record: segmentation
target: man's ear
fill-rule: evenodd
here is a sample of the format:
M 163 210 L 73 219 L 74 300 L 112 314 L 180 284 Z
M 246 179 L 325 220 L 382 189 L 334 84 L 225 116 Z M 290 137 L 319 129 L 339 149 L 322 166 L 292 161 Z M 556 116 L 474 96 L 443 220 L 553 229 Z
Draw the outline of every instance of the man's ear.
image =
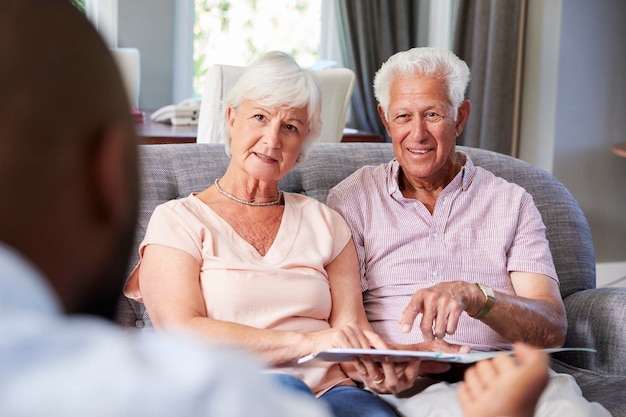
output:
M 130 143 L 128 143 L 132 138 L 122 124 L 113 124 L 108 126 L 98 134 L 91 149 L 90 161 L 91 173 L 91 189 L 92 203 L 96 214 L 103 222 L 114 221 L 125 216 L 130 206 L 128 189 L 133 186 L 127 182 L 132 178 L 129 171 L 131 169 L 128 152 Z
M 464 100 L 459 107 L 457 114 L 457 118 L 455 128 L 455 135 L 458 137 L 462 132 L 468 120 L 471 108 L 470 100 Z
M 389 136 L 389 130 L 388 123 L 384 110 L 380 104 L 377 105 L 377 110 L 380 118 Z

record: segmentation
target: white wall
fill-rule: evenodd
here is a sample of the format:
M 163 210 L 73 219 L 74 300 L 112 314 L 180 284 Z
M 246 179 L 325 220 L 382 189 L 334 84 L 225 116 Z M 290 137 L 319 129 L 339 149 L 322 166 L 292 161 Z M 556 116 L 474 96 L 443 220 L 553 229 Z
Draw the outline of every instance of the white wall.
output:
M 626 49 L 623 44 L 626 37 L 626 2 L 619 0 L 530 0 L 528 34 L 523 97 L 520 157 L 550 171 L 570 190 L 581 206 L 590 224 L 597 259 L 599 286 L 626 275 L 626 160 L 610 153 L 610 144 L 626 140 Z
M 553 172 L 553 162 L 557 97 L 557 88 L 562 4 L 562 0 L 528 0 L 527 20 L 524 57 L 520 130 L 519 157 L 550 172 Z
M 175 0 L 123 0 L 118 2 L 118 46 L 139 48 L 141 58 L 141 73 L 139 105 L 140 109 L 156 109 L 174 102 L 173 91 L 175 11 Z

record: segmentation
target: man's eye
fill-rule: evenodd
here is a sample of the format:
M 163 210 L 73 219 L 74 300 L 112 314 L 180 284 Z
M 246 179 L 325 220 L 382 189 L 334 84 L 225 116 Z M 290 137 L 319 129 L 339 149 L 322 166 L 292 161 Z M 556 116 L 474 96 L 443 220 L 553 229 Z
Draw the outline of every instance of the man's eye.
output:
M 427 112 L 425 115 L 425 119 L 428 121 L 438 121 L 442 119 L 443 117 L 439 114 L 435 112 Z

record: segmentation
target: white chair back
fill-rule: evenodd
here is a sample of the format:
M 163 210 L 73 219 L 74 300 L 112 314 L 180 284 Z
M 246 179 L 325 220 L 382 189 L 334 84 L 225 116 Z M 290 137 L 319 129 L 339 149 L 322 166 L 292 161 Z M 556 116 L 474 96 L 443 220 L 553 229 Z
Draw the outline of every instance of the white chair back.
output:
M 345 68 L 331 68 L 315 71 L 320 84 L 322 102 L 321 115 L 323 126 L 318 142 L 340 142 L 342 137 L 355 80 L 355 75 L 352 70 Z M 217 143 L 222 142 L 220 135 L 220 128 L 222 120 L 222 102 L 232 87 L 245 70 L 245 67 L 216 64 L 209 68 L 205 80 L 204 92 L 200 109 L 197 143 Z

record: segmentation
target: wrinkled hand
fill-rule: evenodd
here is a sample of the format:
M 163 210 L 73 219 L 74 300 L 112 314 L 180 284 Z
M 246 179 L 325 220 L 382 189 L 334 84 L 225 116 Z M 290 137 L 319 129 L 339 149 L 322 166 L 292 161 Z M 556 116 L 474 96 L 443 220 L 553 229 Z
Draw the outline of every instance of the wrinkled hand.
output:
M 419 376 L 421 367 L 421 361 L 417 359 L 407 362 L 396 363 L 388 361 L 377 363 L 367 360 L 360 360 L 356 359 L 351 362 L 356 370 L 359 374 L 364 384 L 373 391 L 380 393 L 396 393 L 401 392 L 413 386 L 415 379 Z M 371 347 L 378 349 L 396 349 L 388 344 L 378 335 L 371 332 L 364 332 L 368 337 Z
M 348 324 L 317 332 L 311 333 L 313 344 L 312 352 L 319 352 L 331 348 L 363 348 L 390 349 L 389 345 L 381 338 L 376 333 L 366 330 L 355 324 Z M 393 388 L 397 386 L 405 387 L 408 383 L 408 379 L 416 376 L 419 369 L 419 363 L 411 367 L 405 364 L 396 368 L 393 363 L 377 363 L 371 360 L 361 360 L 356 358 L 350 362 L 364 383 L 373 390 L 384 389 L 388 391 L 387 385 Z M 342 368 L 349 374 L 346 366 L 342 364 Z
M 388 362 L 383 362 L 380 364 L 384 373 L 379 377 L 370 377 L 365 369 L 359 367 L 358 362 L 355 366 L 361 376 L 364 383 L 372 390 L 379 393 L 398 393 L 406 390 L 410 388 L 415 384 L 416 377 L 446 372 L 452 367 L 447 363 L 431 361 L 421 361 L 417 358 L 409 362 L 402 362 L 398 363 Z M 470 353 L 470 347 L 455 344 L 451 344 L 441 339 L 437 339 L 433 341 L 410 345 L 378 345 L 375 341 L 371 344 L 379 349 L 394 349 L 427 351 L 447 353 Z M 384 375 L 384 381 L 377 384 L 373 381 L 382 379 Z
M 432 287 L 419 290 L 412 296 L 400 319 L 401 331 L 407 334 L 412 330 L 415 318 L 421 313 L 422 317 L 419 327 L 425 341 L 431 341 L 437 339 L 443 339 L 447 334 L 451 335 L 456 331 L 460 315 L 465 311 L 477 311 L 481 308 L 484 297 L 479 288 L 474 284 L 462 281 L 438 283 Z
M 410 388 L 414 385 L 416 379 L 420 374 L 423 363 L 418 358 L 407 362 L 384 362 L 380 363 L 382 371 L 378 378 L 369 377 L 369 375 L 363 375 L 363 381 L 368 388 L 375 392 L 382 393 L 398 393 L 406 390 Z
M 332 348 L 369 348 L 370 344 L 369 340 L 360 326 L 356 324 L 347 324 L 316 332 L 308 333 L 311 342 L 310 352 L 315 353 L 323 351 Z
M 454 344 L 449 343 L 441 339 L 435 339 L 435 340 L 417 344 L 417 350 L 430 352 L 453 353 L 469 353 L 470 349 L 469 346 Z M 450 364 L 441 362 L 429 361 L 423 361 L 420 370 L 420 375 L 426 375 L 447 372 L 450 368 Z

